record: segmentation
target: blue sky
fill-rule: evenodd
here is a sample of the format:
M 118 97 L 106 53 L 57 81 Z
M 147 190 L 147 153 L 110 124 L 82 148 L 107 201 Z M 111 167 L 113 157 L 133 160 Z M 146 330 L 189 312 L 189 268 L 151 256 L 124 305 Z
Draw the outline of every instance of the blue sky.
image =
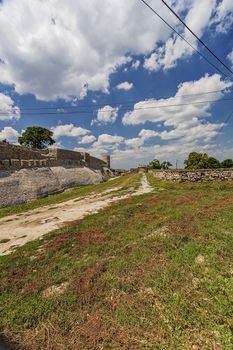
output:
M 233 76 L 212 57 L 182 26 L 163 4 L 160 0 L 147 0 L 150 5 L 223 72 L 228 76 L 222 75 L 196 53 L 138 0 L 70 0 L 65 2 L 60 0 L 3 0 L 0 4 L 0 139 L 6 139 L 14 143 L 25 128 L 32 125 L 40 125 L 53 130 L 58 147 L 86 151 L 94 155 L 111 154 L 113 167 L 132 167 L 146 163 L 155 158 L 177 162 L 180 167 L 190 151 L 206 152 L 220 159 L 233 157 L 233 118 L 224 126 L 227 117 L 233 108 Z M 174 0 L 168 2 L 193 30 L 233 70 L 233 0 Z

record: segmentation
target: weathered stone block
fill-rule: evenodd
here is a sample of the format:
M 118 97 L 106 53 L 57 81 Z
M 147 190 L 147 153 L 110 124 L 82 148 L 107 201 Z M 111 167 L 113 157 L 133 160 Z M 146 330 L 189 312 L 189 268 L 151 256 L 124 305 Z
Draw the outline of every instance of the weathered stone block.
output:
M 21 167 L 20 160 L 18 159 L 12 159 L 11 158 L 10 163 L 13 168 L 20 168 Z

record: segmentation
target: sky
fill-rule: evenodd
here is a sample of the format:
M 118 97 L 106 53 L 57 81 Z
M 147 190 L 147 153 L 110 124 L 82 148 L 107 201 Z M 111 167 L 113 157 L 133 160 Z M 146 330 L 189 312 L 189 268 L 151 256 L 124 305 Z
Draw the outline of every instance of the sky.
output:
M 233 75 L 222 66 L 187 30 L 160 0 L 148 0 L 149 4 L 194 47 L 218 68 L 212 66 L 169 28 L 139 0 L 0 0 L 0 138 L 16 144 L 19 136 L 27 127 L 37 125 L 53 130 L 56 147 L 88 152 L 95 156 L 109 153 L 114 168 L 128 168 L 146 164 L 153 159 L 166 160 L 181 168 L 190 151 L 205 152 L 221 160 L 233 157 L 233 118 L 228 118 L 233 108 Z M 167 1 L 186 23 L 213 51 L 233 71 L 233 0 L 171 0 Z

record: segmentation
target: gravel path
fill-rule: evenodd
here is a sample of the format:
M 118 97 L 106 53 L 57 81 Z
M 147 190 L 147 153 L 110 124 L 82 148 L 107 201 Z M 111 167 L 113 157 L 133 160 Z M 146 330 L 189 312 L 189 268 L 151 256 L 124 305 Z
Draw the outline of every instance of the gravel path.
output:
M 71 200 L 57 204 L 46 206 L 23 213 L 9 216 L 0 219 L 0 241 L 4 239 L 9 239 L 8 242 L 0 244 L 0 255 L 5 255 L 11 253 L 16 247 L 21 246 L 28 242 L 39 238 L 51 231 L 62 227 L 73 221 L 81 219 L 88 215 L 95 213 L 113 203 L 133 196 L 136 196 L 151 192 L 153 189 L 149 184 L 145 175 L 143 173 L 141 181 L 141 185 L 137 191 L 122 195 L 113 194 L 121 188 L 116 187 L 98 194 L 95 194 Z

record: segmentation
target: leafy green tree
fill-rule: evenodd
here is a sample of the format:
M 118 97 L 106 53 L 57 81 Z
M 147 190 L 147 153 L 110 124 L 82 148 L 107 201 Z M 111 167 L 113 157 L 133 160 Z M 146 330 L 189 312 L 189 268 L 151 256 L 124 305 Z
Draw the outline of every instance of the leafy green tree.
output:
M 33 127 L 28 127 L 18 139 L 18 142 L 22 145 L 35 149 L 44 149 L 48 147 L 49 145 L 53 145 L 55 142 L 52 137 L 53 137 L 53 132 L 45 128 L 37 126 L 31 126 Z
M 163 161 L 161 164 L 161 169 L 165 169 L 165 170 L 169 169 L 170 166 L 171 168 L 172 164 L 168 161 Z
M 209 157 L 206 163 L 207 167 L 208 168 L 212 169 L 216 168 L 220 168 L 221 167 L 221 163 L 216 159 L 213 157 Z
M 208 168 L 208 158 L 209 158 L 207 154 L 205 153 L 203 153 L 191 152 L 188 157 L 188 159 L 184 161 L 185 167 L 185 169 L 201 169 Z
M 149 169 L 161 169 L 161 165 L 159 161 L 160 160 L 155 159 L 149 163 L 147 167 Z
M 225 160 L 221 162 L 221 167 L 224 168 L 232 168 L 233 166 L 233 160 L 231 159 L 225 159 Z

